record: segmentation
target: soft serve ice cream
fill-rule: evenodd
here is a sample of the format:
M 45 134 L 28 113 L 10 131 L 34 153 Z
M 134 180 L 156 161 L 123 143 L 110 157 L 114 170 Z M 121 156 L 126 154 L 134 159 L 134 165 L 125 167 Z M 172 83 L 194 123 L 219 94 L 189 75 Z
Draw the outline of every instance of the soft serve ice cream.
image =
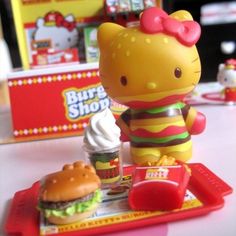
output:
M 114 148 L 120 145 L 120 129 L 115 123 L 115 119 L 112 113 L 109 109 L 110 108 L 106 108 L 106 109 L 92 116 L 89 123 L 85 131 L 84 138 L 84 144 L 86 149 L 93 151 L 103 151 L 109 149 Z
M 107 107 L 106 109 L 92 116 L 88 125 L 85 130 L 84 137 L 84 147 L 89 156 L 90 161 L 95 168 L 98 176 L 100 177 L 103 187 L 114 187 L 119 183 L 122 178 L 122 168 L 120 152 L 120 128 L 116 125 L 114 116 L 110 110 Z

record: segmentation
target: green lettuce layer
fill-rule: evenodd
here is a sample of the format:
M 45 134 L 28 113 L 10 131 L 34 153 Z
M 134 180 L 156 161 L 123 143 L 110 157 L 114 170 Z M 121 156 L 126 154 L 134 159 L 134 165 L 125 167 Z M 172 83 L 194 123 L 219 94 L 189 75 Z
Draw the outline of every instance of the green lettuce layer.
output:
M 102 200 L 102 194 L 100 189 L 99 189 L 94 192 L 94 196 L 90 199 L 87 201 L 79 203 L 76 203 L 71 206 L 68 207 L 68 208 L 61 210 L 50 209 L 46 209 L 42 208 L 39 206 L 40 210 L 43 211 L 46 218 L 53 216 L 64 218 L 64 217 L 71 216 L 76 213 L 81 213 L 86 211 L 92 209 L 95 204 L 101 202 Z

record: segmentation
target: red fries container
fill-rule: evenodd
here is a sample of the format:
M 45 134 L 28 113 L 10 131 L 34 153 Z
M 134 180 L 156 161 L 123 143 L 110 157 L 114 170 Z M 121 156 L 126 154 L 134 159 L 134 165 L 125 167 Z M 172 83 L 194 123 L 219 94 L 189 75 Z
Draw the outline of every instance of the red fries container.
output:
M 168 166 L 139 167 L 137 167 L 133 174 L 132 186 L 131 186 L 128 198 L 130 207 L 134 210 L 156 211 L 157 210 L 165 211 L 174 209 L 181 208 L 189 180 L 190 174 L 186 166 L 181 164 L 180 165 Z

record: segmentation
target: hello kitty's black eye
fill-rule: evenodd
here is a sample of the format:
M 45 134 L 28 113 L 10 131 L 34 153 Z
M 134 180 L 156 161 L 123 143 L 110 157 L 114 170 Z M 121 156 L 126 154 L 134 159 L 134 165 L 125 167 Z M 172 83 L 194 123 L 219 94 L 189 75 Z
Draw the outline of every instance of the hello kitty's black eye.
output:
M 71 42 L 71 38 L 67 38 L 67 41 L 70 42 Z
M 124 86 L 126 86 L 128 81 L 127 80 L 126 76 L 121 76 L 120 79 L 120 83 Z
M 176 68 L 175 69 L 174 74 L 176 78 L 180 78 L 182 76 L 182 72 L 180 68 L 178 67 Z
M 224 81 L 227 82 L 227 78 L 224 78 Z

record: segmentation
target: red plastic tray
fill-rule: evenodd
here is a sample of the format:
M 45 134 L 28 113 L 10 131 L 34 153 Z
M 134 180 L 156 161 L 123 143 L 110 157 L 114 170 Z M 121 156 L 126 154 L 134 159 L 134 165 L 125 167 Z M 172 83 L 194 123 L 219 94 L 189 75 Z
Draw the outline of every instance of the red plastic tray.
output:
M 212 211 L 223 207 L 224 203 L 224 196 L 232 193 L 233 189 L 201 163 L 193 163 L 188 165 L 192 169 L 192 174 L 188 188 L 203 204 L 201 207 L 198 207 L 181 211 L 171 211 L 166 214 L 127 222 L 119 223 L 83 230 L 57 234 L 57 236 L 69 236 L 84 235 L 101 234 L 140 227 L 166 222 L 174 221 L 197 216 L 206 214 Z M 5 227 L 5 232 L 10 235 L 35 236 L 39 235 L 39 213 L 36 209 L 38 195 L 39 183 L 38 181 L 28 189 L 16 192 L 12 201 Z M 125 175 L 131 173 L 134 167 L 132 166 L 124 168 Z

